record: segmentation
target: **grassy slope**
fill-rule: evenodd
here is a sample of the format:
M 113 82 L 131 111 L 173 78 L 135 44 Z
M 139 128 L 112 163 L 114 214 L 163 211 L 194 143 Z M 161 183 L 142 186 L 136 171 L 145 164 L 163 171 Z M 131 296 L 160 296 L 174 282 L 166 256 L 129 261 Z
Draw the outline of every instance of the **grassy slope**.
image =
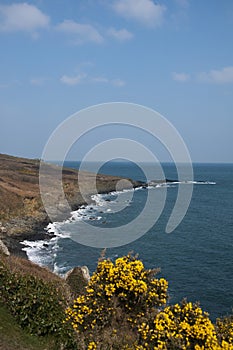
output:
M 32 336 L 18 326 L 15 320 L 5 307 L 0 303 L 0 350 L 53 350 L 53 342 L 52 338 L 50 339 L 41 338 L 41 337 Z
M 27 331 L 22 329 L 4 304 L 0 297 L 0 350 L 58 350 L 57 345 L 55 345 L 55 338 L 51 336 L 48 338 L 44 337 L 31 336 Z M 0 254 L 0 262 L 4 263 L 12 273 L 18 273 L 22 275 L 31 275 L 46 282 L 53 282 L 59 285 L 59 287 L 63 292 L 64 297 L 70 299 L 71 296 L 69 287 L 64 280 L 47 269 L 39 266 L 27 260 L 13 255 L 6 257 Z

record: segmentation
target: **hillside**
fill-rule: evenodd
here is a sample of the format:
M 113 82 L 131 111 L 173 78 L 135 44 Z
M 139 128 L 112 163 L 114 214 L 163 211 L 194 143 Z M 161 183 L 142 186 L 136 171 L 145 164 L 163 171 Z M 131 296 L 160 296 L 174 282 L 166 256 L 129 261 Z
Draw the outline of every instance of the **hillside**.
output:
M 31 159 L 21 158 L 0 154 L 0 237 L 7 246 L 11 252 L 21 254 L 18 241 L 33 236 L 33 239 L 39 239 L 44 237 L 44 227 L 49 223 L 49 219 L 41 201 L 39 185 L 39 171 L 40 161 L 37 159 Z M 67 168 L 63 168 L 62 176 L 64 192 L 72 210 L 76 210 L 81 205 L 87 203 L 81 196 L 78 184 L 78 170 Z M 109 176 L 100 174 L 96 175 L 88 172 L 81 172 L 82 177 L 86 194 L 88 195 L 88 200 L 91 201 L 92 190 L 90 189 L 90 185 L 96 176 L 96 185 L 99 193 L 109 192 L 115 190 L 117 182 L 122 179 L 114 176 Z M 53 198 L 53 188 L 54 174 L 57 169 L 57 165 L 46 164 L 46 182 L 48 185 L 48 194 Z M 142 182 L 130 181 L 134 187 L 140 186 Z M 69 213 L 61 213 L 60 219 L 64 219 Z M 129 183 L 125 183 L 126 188 Z

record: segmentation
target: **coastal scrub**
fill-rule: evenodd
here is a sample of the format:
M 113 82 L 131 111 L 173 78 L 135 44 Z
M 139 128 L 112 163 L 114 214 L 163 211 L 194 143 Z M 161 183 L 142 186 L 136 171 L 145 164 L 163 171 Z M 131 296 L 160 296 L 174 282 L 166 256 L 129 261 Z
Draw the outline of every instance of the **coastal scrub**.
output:
M 96 271 L 92 276 L 84 294 L 79 296 L 74 300 L 73 305 L 66 310 L 66 322 L 70 323 L 82 341 L 82 349 L 92 349 L 159 350 L 233 350 L 233 316 L 217 320 L 216 324 L 212 323 L 208 314 L 201 309 L 198 303 L 192 303 L 185 300 L 179 304 L 167 305 L 168 297 L 168 282 L 163 278 L 159 279 L 155 277 L 158 270 L 147 270 L 138 258 L 129 254 L 129 255 L 118 258 L 114 262 L 109 259 L 100 259 Z
M 135 332 L 136 326 L 140 319 L 144 318 L 148 318 L 150 314 L 154 316 L 158 308 L 166 304 L 168 296 L 167 292 L 168 284 L 164 278 L 158 279 L 154 277 L 159 270 L 146 270 L 142 262 L 132 255 L 129 255 L 119 258 L 114 262 L 109 259 L 100 260 L 96 271 L 92 276 L 86 290 L 85 294 L 77 297 L 74 301 L 73 306 L 66 310 L 67 315 L 66 321 L 71 323 L 76 332 L 83 335 L 87 341 L 89 347 L 94 346 L 93 342 L 105 329 L 109 329 L 113 339 L 119 331 L 119 327 L 131 331 L 133 340 L 135 337 Z
M 28 263 L 27 273 L 21 270 L 23 265 L 19 263 L 17 259 L 11 258 L 0 259 L 0 302 L 5 305 L 10 312 L 14 317 L 18 324 L 30 334 L 44 337 L 53 336 L 57 344 L 55 349 L 59 349 L 58 344 L 63 344 L 64 349 L 76 349 L 75 340 L 75 336 L 72 328 L 68 325 L 64 325 L 63 321 L 65 316 L 65 310 L 68 304 L 68 293 L 63 287 L 58 278 L 51 281 L 46 280 L 39 277 L 35 274 L 33 276 L 33 271 L 34 265 Z M 30 265 L 32 265 L 32 269 L 29 273 Z M 48 271 L 48 278 L 51 274 Z M 42 275 L 46 276 L 46 272 Z

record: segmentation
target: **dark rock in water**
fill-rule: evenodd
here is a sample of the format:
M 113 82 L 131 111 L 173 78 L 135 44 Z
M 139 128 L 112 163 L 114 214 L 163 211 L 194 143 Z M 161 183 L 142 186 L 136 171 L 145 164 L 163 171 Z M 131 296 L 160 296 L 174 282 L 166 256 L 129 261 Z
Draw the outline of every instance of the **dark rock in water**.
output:
M 2 241 L 7 248 L 10 254 L 27 259 L 27 255 L 25 251 L 22 250 L 22 244 L 17 240 L 7 235 L 3 237 L 2 236 Z
M 86 265 L 81 267 L 75 267 L 66 273 L 65 278 L 65 279 L 67 283 L 70 287 L 72 291 L 75 295 L 78 295 L 84 293 L 85 289 L 86 285 L 87 286 L 90 279 L 89 271 Z
M 179 180 L 167 179 L 166 177 L 166 182 L 169 183 L 173 183 L 178 181 Z
M 157 180 L 152 180 L 148 182 L 149 183 L 145 185 L 146 187 L 149 186 L 155 186 L 168 183 L 175 183 L 179 180 L 168 179 L 166 178 L 167 179 Z M 145 187 L 143 186 L 142 186 L 143 188 Z
M 93 220 L 91 221 L 96 220 L 98 219 L 95 217 L 90 217 L 89 220 Z

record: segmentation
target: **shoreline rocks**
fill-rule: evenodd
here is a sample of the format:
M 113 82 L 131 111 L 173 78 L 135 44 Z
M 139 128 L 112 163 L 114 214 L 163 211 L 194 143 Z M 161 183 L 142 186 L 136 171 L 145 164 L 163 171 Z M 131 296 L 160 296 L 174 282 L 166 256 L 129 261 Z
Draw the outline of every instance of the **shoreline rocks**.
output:
M 13 254 L 27 258 L 26 254 L 22 249 L 20 241 L 27 240 L 35 241 L 44 239 L 48 241 L 49 237 L 44 228 L 51 222 L 45 210 L 41 199 L 39 183 L 40 160 L 21 158 L 0 154 L 0 238 L 11 254 Z M 48 194 L 51 198 L 51 207 L 57 210 L 56 221 L 61 221 L 68 218 L 71 211 L 77 210 L 84 205 L 90 204 L 94 189 L 90 190 L 95 182 L 99 194 L 105 194 L 116 190 L 141 187 L 146 189 L 149 185 L 156 186 L 161 183 L 172 182 L 176 180 L 153 180 L 148 183 L 126 179 L 116 176 L 89 173 L 85 171 L 80 173 L 77 169 L 65 168 L 62 169 L 63 190 L 71 210 L 62 211 L 62 203 L 59 203 L 59 197 L 53 190 L 54 176 L 60 168 L 56 165 L 43 163 L 46 170 L 45 177 Z M 78 179 L 81 174 L 82 180 L 82 189 L 85 188 L 86 200 L 84 200 L 79 190 Z
M 44 208 L 40 195 L 39 178 L 40 160 L 21 158 L 0 154 L 0 220 L 1 224 L 0 229 L 0 238 L 11 254 L 13 254 L 27 258 L 26 254 L 22 249 L 21 240 L 30 240 L 49 239 L 49 235 L 43 229 L 51 222 Z M 82 172 L 82 185 L 85 189 L 89 204 L 91 203 L 91 195 L 95 194 L 90 190 L 91 184 L 96 183 L 98 193 L 108 193 L 116 190 L 116 185 L 120 182 L 125 189 L 129 186 L 134 188 L 142 186 L 143 182 L 124 179 L 120 177 L 86 172 Z M 62 171 L 63 188 L 65 196 L 70 206 L 71 211 L 79 209 L 83 205 L 88 204 L 83 198 L 79 190 L 78 181 L 79 171 L 75 169 L 63 168 Z M 48 193 L 53 197 L 54 193 L 52 192 L 55 175 L 59 167 L 53 164 L 46 164 L 47 173 L 44 174 L 46 181 Z M 60 221 L 68 218 L 70 212 L 58 212 L 56 221 Z M 59 199 L 55 206 L 59 209 Z
M 10 256 L 10 253 L 7 247 L 0 238 L 0 253 L 1 253 L 7 256 Z

